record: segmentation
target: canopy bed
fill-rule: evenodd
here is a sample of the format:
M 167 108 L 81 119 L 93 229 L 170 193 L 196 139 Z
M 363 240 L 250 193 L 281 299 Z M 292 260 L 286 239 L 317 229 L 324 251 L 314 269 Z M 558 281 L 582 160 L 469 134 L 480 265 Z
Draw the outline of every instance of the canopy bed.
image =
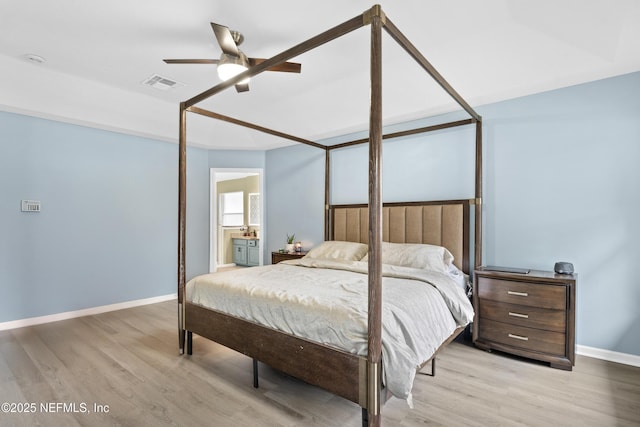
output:
M 383 358 L 400 359 L 385 344 L 386 329 L 396 327 L 421 331 L 435 329 L 434 325 L 389 326 L 381 320 L 391 303 L 392 286 L 413 286 L 414 282 L 427 282 L 433 285 L 419 288 L 434 288 L 446 305 L 448 325 L 418 363 L 422 366 L 433 358 L 438 349 L 455 338 L 472 318 L 473 312 L 467 311 L 468 300 L 461 300 L 446 267 L 436 267 L 434 271 L 420 272 L 416 266 L 403 260 L 391 261 L 399 253 L 411 251 L 409 258 L 416 260 L 416 253 L 430 252 L 418 261 L 436 259 L 439 266 L 442 259 L 468 275 L 470 271 L 471 210 L 474 218 L 474 266 L 481 265 L 482 137 L 482 119 L 446 81 L 385 15 L 379 6 L 375 5 L 364 13 L 256 65 L 244 72 L 180 104 L 179 163 L 178 294 L 179 339 L 180 353 L 192 353 L 192 333 L 198 334 L 352 401 L 362 406 L 363 424 L 380 425 L 380 405 L 386 396 L 382 391 L 382 380 L 392 367 L 383 363 Z M 325 243 L 323 256 L 313 257 L 311 251 L 304 259 L 263 267 L 253 267 L 240 274 L 220 273 L 200 276 L 186 283 L 186 112 L 193 113 L 246 127 L 308 145 L 325 151 Z M 366 139 L 328 146 L 200 108 L 197 104 L 236 84 L 352 31 L 367 25 L 371 28 L 369 135 Z M 447 128 L 475 125 L 475 198 L 467 200 L 383 204 L 381 190 L 382 140 Z M 239 313 L 247 306 L 261 307 L 261 296 L 274 292 L 265 289 L 281 277 L 288 277 L 301 269 L 316 270 L 319 276 L 309 280 L 330 282 L 336 278 L 322 276 L 327 268 L 347 281 L 340 288 L 365 284 L 360 315 L 354 323 L 361 323 L 359 351 L 328 344 L 333 338 L 309 336 L 302 332 L 281 327 L 278 320 L 259 320 L 261 313 Z M 383 28 L 469 115 L 468 119 L 384 135 L 382 123 L 381 33 Z M 369 144 L 369 199 L 366 205 L 330 205 L 330 152 L 365 142 Z M 325 310 L 311 303 L 302 308 L 291 306 L 291 300 L 304 301 L 306 297 L 301 286 L 285 290 L 291 299 L 277 301 L 284 316 L 295 312 L 298 320 L 308 310 Z M 225 301 L 236 298 L 223 292 L 237 292 L 249 294 L 252 302 L 240 308 L 225 305 Z M 425 317 L 409 313 L 400 315 L 394 313 L 384 315 L 385 319 L 392 317 Z M 213 288 L 213 297 L 200 293 L 206 287 Z M 264 289 L 252 286 L 263 280 L 267 282 Z M 333 316 L 343 309 L 331 306 Z M 207 283 L 209 279 L 220 282 L 219 286 Z M 385 305 L 382 300 L 383 285 L 385 290 Z M 281 323 L 292 324 L 286 317 Z M 302 320 L 306 326 L 314 322 Z M 391 382 L 387 374 L 386 387 Z

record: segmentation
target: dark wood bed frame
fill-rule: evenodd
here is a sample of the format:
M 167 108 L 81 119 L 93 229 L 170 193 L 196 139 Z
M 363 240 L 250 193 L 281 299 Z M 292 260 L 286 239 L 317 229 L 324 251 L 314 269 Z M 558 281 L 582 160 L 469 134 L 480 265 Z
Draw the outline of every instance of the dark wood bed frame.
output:
M 381 166 L 382 140 L 459 126 L 475 125 L 475 198 L 470 200 L 438 202 L 442 204 L 461 203 L 466 214 L 463 229 L 464 236 L 469 236 L 469 208 L 474 205 L 474 267 L 482 264 L 482 119 L 447 82 L 386 16 L 378 4 L 362 14 L 301 43 L 253 67 L 231 79 L 223 82 L 180 104 L 178 234 L 178 332 L 180 352 L 192 353 L 192 333 L 198 334 L 251 357 L 293 376 L 357 403 L 362 407 L 363 424 L 380 426 L 380 409 L 383 398 L 381 387 L 381 281 L 381 243 L 383 239 L 383 207 L 381 189 Z M 360 240 L 369 244 L 368 290 L 368 351 L 366 357 L 358 356 L 189 303 L 185 299 L 186 272 L 185 268 L 186 228 L 186 112 L 193 113 L 235 124 L 325 150 L 325 239 L 330 240 L 334 236 L 335 210 L 330 204 L 330 154 L 333 150 L 364 143 L 369 143 L 369 198 L 366 213 L 366 231 Z M 366 25 L 371 26 L 370 58 L 371 100 L 368 138 L 330 146 L 290 135 L 200 108 L 195 105 L 247 78 L 255 76 L 270 68 Z M 470 119 L 456 121 L 389 134 L 383 134 L 382 117 L 382 73 L 381 36 L 383 28 L 469 115 Z M 469 238 L 463 238 L 462 269 L 469 274 Z M 463 330 L 459 327 L 442 346 L 454 339 Z

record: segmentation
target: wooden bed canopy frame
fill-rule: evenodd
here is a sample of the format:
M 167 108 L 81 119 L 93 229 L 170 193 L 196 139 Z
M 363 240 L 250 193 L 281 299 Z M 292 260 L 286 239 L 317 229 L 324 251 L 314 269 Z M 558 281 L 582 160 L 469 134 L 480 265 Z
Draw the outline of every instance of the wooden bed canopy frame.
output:
M 363 424 L 380 425 L 381 390 L 380 377 L 382 353 L 381 322 L 382 296 L 382 277 L 381 243 L 383 239 L 383 208 L 381 186 L 382 140 L 466 125 L 475 125 L 475 199 L 442 202 L 448 204 L 458 202 L 464 205 L 468 219 L 469 206 L 474 204 L 474 268 L 482 264 L 482 118 L 446 81 L 417 49 L 386 16 L 378 4 L 370 9 L 353 18 L 272 57 L 180 104 L 179 131 L 178 262 L 178 322 L 180 354 L 184 354 L 186 342 L 188 355 L 192 352 L 192 332 L 198 334 L 259 360 L 296 377 L 358 403 L 362 408 Z M 186 227 L 186 122 L 187 112 L 193 113 L 235 124 L 325 150 L 325 241 L 334 237 L 334 216 L 330 201 L 330 154 L 333 150 L 369 142 L 369 198 L 366 212 L 366 226 L 359 240 L 368 243 L 368 349 L 366 359 L 358 356 L 280 332 L 189 303 L 185 299 L 186 271 L 185 267 Z M 369 134 L 368 138 L 328 146 L 197 107 L 199 103 L 233 86 L 245 78 L 253 77 L 272 67 L 320 46 L 366 25 L 371 25 L 370 54 L 370 81 Z M 456 121 L 384 135 L 382 121 L 382 28 L 470 115 L 469 119 Z M 470 272 L 467 239 L 462 268 L 466 273 Z M 322 376 L 310 368 L 322 365 Z M 449 339 L 455 338 L 463 329 L 459 327 Z M 285 354 L 295 355 L 293 363 Z

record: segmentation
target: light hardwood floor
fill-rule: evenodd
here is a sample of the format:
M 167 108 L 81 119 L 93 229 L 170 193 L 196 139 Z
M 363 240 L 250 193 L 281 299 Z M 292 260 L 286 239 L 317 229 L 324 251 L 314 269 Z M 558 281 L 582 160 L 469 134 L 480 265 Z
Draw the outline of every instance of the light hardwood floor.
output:
M 0 403 L 9 402 L 14 410 L 35 409 L 33 413 L 0 413 L 0 426 L 299 426 L 360 426 L 359 406 L 260 365 L 260 389 L 252 388 L 251 359 L 202 338 L 194 336 L 194 356 L 179 356 L 177 346 L 177 303 L 167 302 L 42 325 L 0 332 Z M 418 375 L 414 387 L 414 410 L 403 401 L 392 399 L 383 406 L 383 426 L 640 426 L 640 369 L 579 356 L 573 372 L 560 371 L 539 363 L 475 349 L 464 343 L 453 342 L 438 356 L 437 377 Z

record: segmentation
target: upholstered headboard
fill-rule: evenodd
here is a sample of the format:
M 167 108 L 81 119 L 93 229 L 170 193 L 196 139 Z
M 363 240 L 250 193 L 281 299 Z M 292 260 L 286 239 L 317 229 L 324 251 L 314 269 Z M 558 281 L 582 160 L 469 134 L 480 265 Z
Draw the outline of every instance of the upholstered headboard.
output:
M 382 240 L 394 243 L 423 243 L 442 246 L 446 247 L 454 256 L 454 264 L 466 273 L 469 273 L 469 200 L 454 200 L 454 201 L 387 203 L 383 204 L 383 233 Z M 330 207 L 331 227 L 331 240 L 338 240 L 368 243 L 368 208 L 366 204 L 359 205 L 334 205 Z

